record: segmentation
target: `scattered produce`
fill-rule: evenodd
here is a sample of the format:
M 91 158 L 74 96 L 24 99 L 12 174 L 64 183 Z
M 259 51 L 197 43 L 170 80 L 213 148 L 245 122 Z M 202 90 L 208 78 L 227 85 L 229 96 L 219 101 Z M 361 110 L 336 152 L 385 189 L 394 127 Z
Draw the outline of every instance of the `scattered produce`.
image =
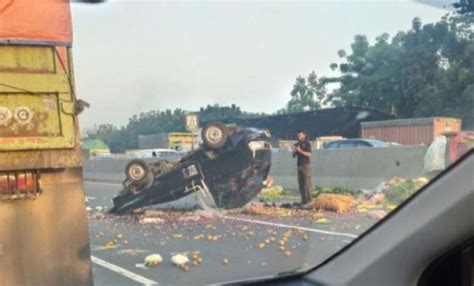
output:
M 177 254 L 171 257 L 171 259 L 172 263 L 178 266 L 182 266 L 188 263 L 189 262 L 189 258 L 185 255 L 181 254 Z
M 317 210 L 321 210 L 332 211 L 338 213 L 345 213 L 350 210 L 354 202 L 353 197 L 348 195 L 328 194 L 321 194 L 314 200 L 313 204 L 313 208 Z
M 162 255 L 156 254 L 152 254 L 145 257 L 145 258 L 144 262 L 145 266 L 150 267 L 157 266 L 161 264 L 163 260 L 161 256 Z

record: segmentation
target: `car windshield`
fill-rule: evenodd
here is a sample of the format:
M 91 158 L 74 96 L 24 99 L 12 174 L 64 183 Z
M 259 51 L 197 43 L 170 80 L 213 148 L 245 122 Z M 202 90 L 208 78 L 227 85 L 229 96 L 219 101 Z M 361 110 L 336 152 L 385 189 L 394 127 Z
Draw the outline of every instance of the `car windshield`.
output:
M 66 259 L 60 254 L 69 254 L 62 275 L 84 277 L 89 264 L 95 285 L 208 285 L 303 272 L 323 263 L 400 206 L 474 146 L 474 113 L 474 8 L 471 0 L 404 0 L 223 1 L 79 0 L 58 2 L 45 12 L 40 4 L 0 4 L 0 202 L 0 233 L 17 233 L 21 226 L 11 223 L 13 216 L 20 222 L 38 218 L 27 225 L 44 249 L 5 257 L 5 261 L 21 261 L 9 275 L 29 275 L 30 261 L 44 260 L 45 265 Z M 19 247 L 29 235 L 25 230 L 19 235 L 0 239 L 0 256 Z M 38 285 L 70 280 L 69 276 L 40 279 L 42 275 L 9 281 L 37 281 Z M 61 241 L 67 241 L 62 251 L 57 250 Z M 16 202 L 33 197 L 25 203 Z
M 87 138 L 102 139 L 114 154 L 150 146 L 190 151 L 178 164 L 157 166 L 150 184 L 165 184 L 162 188 L 148 188 L 153 192 L 173 192 L 177 199 L 157 197 L 132 209 L 121 208 L 133 199 L 124 196 L 113 201 L 109 191 L 123 191 L 124 187 L 86 183 L 86 194 L 97 199 L 89 202 L 91 250 L 94 255 L 160 284 L 205 284 L 244 280 L 314 267 L 338 251 L 396 208 L 457 158 L 454 140 L 437 136 L 447 130 L 456 131 L 472 128 L 472 110 L 464 108 L 472 103 L 472 65 L 472 28 L 469 15 L 445 3 L 432 4 L 428 1 L 313 1 L 297 3 L 285 2 L 208 2 L 108 1 L 99 5 L 73 5 L 78 91 L 88 100 L 99 102 L 81 118 Z M 272 136 L 268 140 L 277 151 L 267 156 L 260 142 L 250 142 L 263 128 Z M 252 169 L 256 177 L 246 177 L 247 168 L 238 164 L 256 164 L 256 158 L 270 158 L 270 168 Z M 206 129 L 206 124 L 217 121 L 227 127 L 231 145 L 220 145 L 221 125 Z M 99 107 L 109 102 L 118 90 L 126 92 L 112 109 L 104 110 Z M 117 160 L 117 184 L 125 178 L 124 171 L 129 160 Z M 93 265 L 98 281 L 107 286 L 110 274 Z M 118 214 L 102 216 L 97 210 L 99 206 L 105 210 L 113 207 Z M 163 261 L 157 267 L 148 261 L 151 255 L 159 255 Z M 125 192 L 142 192 L 149 189 L 132 184 Z M 177 195 L 180 187 L 190 189 L 191 195 Z M 173 153 L 161 150 L 158 157 L 169 159 Z M 171 133 L 185 131 L 190 135 L 174 138 Z M 101 85 L 91 84 L 98 76 L 105 76 Z M 161 169 L 169 172 L 169 177 L 158 177 Z M 245 150 L 251 150 L 256 157 L 245 157 Z M 449 100 L 452 94 L 459 94 L 457 101 Z M 85 180 L 91 172 L 85 165 Z M 298 142 L 301 130 L 306 138 Z M 136 133 L 147 140 L 135 140 Z M 110 138 L 106 130 L 118 135 Z M 465 81 L 457 76 L 465 72 Z
M 374 147 L 385 147 L 389 146 L 389 143 L 375 140 L 372 140 L 368 141 L 369 144 Z

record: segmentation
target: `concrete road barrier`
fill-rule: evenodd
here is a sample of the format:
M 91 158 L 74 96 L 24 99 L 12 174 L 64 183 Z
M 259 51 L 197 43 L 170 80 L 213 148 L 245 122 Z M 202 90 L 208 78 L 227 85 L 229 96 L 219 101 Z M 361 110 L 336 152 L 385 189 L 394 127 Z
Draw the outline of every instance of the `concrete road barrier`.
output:
M 339 186 L 354 189 L 369 189 L 374 187 L 384 180 L 396 176 L 408 179 L 416 178 L 422 176 L 423 172 L 423 160 L 426 149 L 425 146 L 408 147 L 371 148 L 326 150 L 317 150 L 313 151 L 312 161 L 313 171 L 313 185 L 325 187 L 335 187 Z M 298 189 L 296 174 L 296 163 L 289 152 L 274 152 L 272 158 L 272 167 L 271 174 L 274 178 L 274 183 L 290 189 Z
M 411 179 L 423 176 L 423 160 L 426 150 L 426 146 L 411 146 L 408 147 L 372 148 L 328 150 L 314 150 L 312 158 L 313 172 L 313 186 L 334 187 L 339 186 L 354 189 L 369 189 L 375 187 L 382 181 L 395 176 Z M 87 180 L 107 182 L 121 182 L 125 179 L 124 170 L 129 160 L 123 159 L 111 159 L 109 160 L 90 160 L 84 162 L 84 178 Z M 272 165 L 271 174 L 274 178 L 274 184 L 283 186 L 285 188 L 294 190 L 298 188 L 296 174 L 296 163 L 289 152 L 283 151 L 272 153 Z

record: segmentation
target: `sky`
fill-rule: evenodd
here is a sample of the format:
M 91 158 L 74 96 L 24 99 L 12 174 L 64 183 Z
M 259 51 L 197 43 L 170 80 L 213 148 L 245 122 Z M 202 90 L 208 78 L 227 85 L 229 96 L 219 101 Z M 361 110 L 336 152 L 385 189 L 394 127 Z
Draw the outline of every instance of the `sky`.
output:
M 424 23 L 435 22 L 448 11 L 442 9 L 405 0 L 326 0 L 299 2 L 246 1 L 242 2 L 229 1 L 217 2 L 179 1 L 167 2 L 150 0 L 146 1 L 110 0 L 104 4 L 92 5 L 76 3 L 72 5 L 74 41 L 73 48 L 77 97 L 91 103 L 91 107 L 80 115 L 81 129 L 87 129 L 102 123 L 111 123 L 117 126 L 126 125 L 130 117 L 141 112 L 179 108 L 194 111 L 207 104 L 238 105 L 245 111 L 271 113 L 283 107 L 290 97 L 289 93 L 297 75 L 306 75 L 314 70 L 318 75 L 331 75 L 330 64 L 338 61 L 337 51 L 341 49 L 350 50 L 350 45 L 356 33 L 367 35 L 371 41 L 384 32 L 394 35 L 397 31 L 410 29 L 412 18 L 419 16 Z

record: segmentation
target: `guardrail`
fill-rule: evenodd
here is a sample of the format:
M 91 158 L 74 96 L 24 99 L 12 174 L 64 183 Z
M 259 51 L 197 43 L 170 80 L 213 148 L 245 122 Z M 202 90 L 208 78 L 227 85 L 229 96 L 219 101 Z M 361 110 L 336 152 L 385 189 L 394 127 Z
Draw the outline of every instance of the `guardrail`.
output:
M 427 146 L 408 146 L 406 147 L 372 148 L 325 150 L 314 150 L 312 155 L 313 175 L 313 186 L 334 187 L 339 186 L 354 189 L 369 189 L 374 187 L 384 180 L 396 176 L 408 179 L 416 178 L 423 175 L 423 161 Z M 83 167 L 85 180 L 109 182 L 121 182 L 125 178 L 124 169 L 129 160 L 125 159 L 111 159 L 107 160 L 86 160 Z M 297 182 L 296 163 L 289 152 L 283 151 L 272 153 L 272 166 L 270 174 L 274 177 L 274 185 L 280 185 L 285 188 L 294 190 L 298 188 Z

